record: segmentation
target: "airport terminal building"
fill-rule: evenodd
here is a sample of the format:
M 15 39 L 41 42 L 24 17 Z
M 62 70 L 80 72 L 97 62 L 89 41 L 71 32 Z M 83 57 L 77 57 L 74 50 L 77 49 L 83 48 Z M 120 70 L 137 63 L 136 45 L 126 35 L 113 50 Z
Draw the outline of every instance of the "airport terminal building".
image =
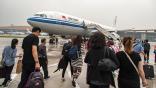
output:
M 128 36 L 133 36 L 134 38 L 143 40 L 148 39 L 150 43 L 151 42 L 156 42 L 156 32 L 154 31 L 119 31 L 117 32 L 121 37 L 122 38 Z

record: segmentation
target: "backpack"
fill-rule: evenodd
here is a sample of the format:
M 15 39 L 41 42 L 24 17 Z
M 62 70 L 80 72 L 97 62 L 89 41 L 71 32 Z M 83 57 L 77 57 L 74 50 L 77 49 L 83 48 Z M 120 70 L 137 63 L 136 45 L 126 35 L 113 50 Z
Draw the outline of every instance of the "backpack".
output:
M 28 80 L 26 84 L 25 88 L 44 88 L 44 84 L 43 75 L 41 72 L 32 72 L 29 76 Z
M 110 51 L 108 49 L 110 48 L 105 47 L 104 50 L 104 55 L 103 53 L 104 57 L 102 59 L 98 60 L 97 67 L 98 67 L 100 71 L 113 71 L 117 69 L 118 67 L 114 61 L 110 58 Z M 111 50 L 111 52 L 112 52 L 112 51 Z
M 74 60 L 78 58 L 79 56 L 78 47 L 76 46 L 72 46 L 68 51 L 68 57 L 72 60 Z

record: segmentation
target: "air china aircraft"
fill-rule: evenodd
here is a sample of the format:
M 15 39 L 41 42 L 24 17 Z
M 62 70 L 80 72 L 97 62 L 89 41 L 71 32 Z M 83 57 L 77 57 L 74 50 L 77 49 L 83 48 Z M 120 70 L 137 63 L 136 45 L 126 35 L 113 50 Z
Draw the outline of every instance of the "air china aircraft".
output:
M 50 12 L 39 12 L 37 13 L 33 16 L 27 19 L 28 24 L 29 24 L 34 27 L 39 27 L 44 32 L 46 32 L 50 34 L 65 35 L 76 35 L 89 36 L 94 32 L 99 31 L 101 32 L 108 37 L 111 37 L 115 39 L 119 38 L 119 36 L 115 33 L 112 31 L 115 31 L 115 28 L 106 26 L 105 25 L 101 25 L 101 24 L 90 21 L 76 17 L 62 13 L 58 12 L 52 12 L 48 11 Z M 109 33 L 112 32 L 113 32 L 114 33 Z

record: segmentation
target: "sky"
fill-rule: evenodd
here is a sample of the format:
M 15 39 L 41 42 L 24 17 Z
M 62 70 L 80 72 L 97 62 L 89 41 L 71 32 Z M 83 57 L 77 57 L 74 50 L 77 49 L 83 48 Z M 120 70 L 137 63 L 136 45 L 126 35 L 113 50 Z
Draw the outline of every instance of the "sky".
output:
M 0 0 L 0 26 L 16 25 L 21 26 L 28 25 L 26 19 L 36 13 L 42 11 L 56 11 L 65 13 L 71 15 L 75 16 L 89 20 L 97 22 L 101 24 L 109 26 L 113 26 L 113 22 L 115 18 L 116 15 L 117 17 L 117 23 L 116 27 L 120 29 L 129 29 L 133 28 L 137 29 L 156 28 L 156 0 Z

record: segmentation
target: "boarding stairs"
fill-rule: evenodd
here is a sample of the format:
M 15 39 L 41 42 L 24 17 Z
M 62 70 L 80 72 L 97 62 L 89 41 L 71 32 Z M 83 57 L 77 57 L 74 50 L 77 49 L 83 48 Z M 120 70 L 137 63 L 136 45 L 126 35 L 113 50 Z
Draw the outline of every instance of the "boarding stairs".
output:
M 117 40 L 117 38 L 112 34 L 108 31 L 109 29 L 101 27 L 100 25 L 94 24 L 87 24 L 89 25 L 85 25 L 85 28 L 89 30 L 90 29 L 96 29 L 107 37 L 109 38 L 113 38 L 113 40 Z

